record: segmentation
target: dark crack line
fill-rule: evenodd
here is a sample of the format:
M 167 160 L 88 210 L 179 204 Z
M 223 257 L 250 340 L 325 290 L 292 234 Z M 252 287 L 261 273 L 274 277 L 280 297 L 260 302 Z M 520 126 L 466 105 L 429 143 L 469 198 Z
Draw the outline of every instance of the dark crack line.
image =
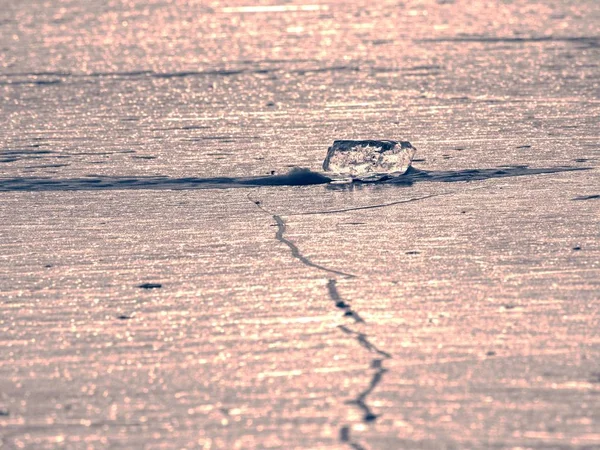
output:
M 380 416 L 375 414 L 366 401 L 368 397 L 377 387 L 381 382 L 385 373 L 388 371 L 383 365 L 384 360 L 392 358 L 390 354 L 380 349 L 370 342 L 367 335 L 353 330 L 340 324 L 339 328 L 346 334 L 355 336 L 359 344 L 371 352 L 382 356 L 371 361 L 371 368 L 376 369 L 371 379 L 367 388 L 358 394 L 356 398 L 347 402 L 347 404 L 353 404 L 360 408 L 363 412 L 363 422 L 370 422 L 374 421 Z
M 585 200 L 600 199 L 600 194 L 592 194 L 594 195 L 582 196 L 576 197 L 571 200 L 580 201 Z
M 355 336 L 357 340 L 360 344 L 362 346 L 372 353 L 376 353 L 384 359 L 391 359 L 392 357 L 390 354 L 380 349 L 369 341 L 367 335 L 353 330 L 343 325 L 339 325 L 338 328 L 340 328 L 344 333 Z
M 350 428 L 346 425 L 341 428 L 339 434 L 339 438 L 340 442 L 345 443 L 347 443 L 352 449 L 357 450 L 367 450 L 363 446 L 358 443 L 352 441 L 351 439 L 350 432 Z
M 312 211 L 300 213 L 289 214 L 289 216 L 319 215 L 328 214 L 334 214 L 354 211 L 374 209 L 387 207 L 405 203 L 409 203 L 427 199 L 440 196 L 449 195 L 454 192 L 449 192 L 447 193 L 433 194 L 431 195 L 420 197 L 402 200 L 388 203 L 349 208 L 344 209 L 321 211 Z
M 363 348 L 380 356 L 371 361 L 370 369 L 376 369 L 367 387 L 354 398 L 345 402 L 349 405 L 356 405 L 363 413 L 363 422 L 369 423 L 375 421 L 378 417 L 367 403 L 368 396 L 376 389 L 383 379 L 384 374 L 388 371 L 383 365 L 384 360 L 392 358 L 390 354 L 380 349 L 371 342 L 367 334 L 356 331 L 343 325 L 339 325 L 340 330 L 344 333 L 353 337 Z M 258 208 L 272 217 L 276 223 L 278 228 L 275 236 L 278 241 L 284 244 L 291 250 L 292 256 L 307 266 L 348 278 L 357 278 L 354 275 L 328 268 L 312 262 L 302 254 L 297 246 L 291 241 L 284 237 L 287 227 L 282 217 L 269 211 L 261 205 L 260 201 L 252 199 L 248 193 L 247 198 L 255 204 Z M 343 300 L 337 288 L 337 279 L 328 279 L 327 287 L 330 299 L 334 301 L 337 308 L 344 310 L 344 316 L 352 317 L 356 323 L 367 323 L 352 309 L 350 304 Z M 339 430 L 339 440 L 355 450 L 367 450 L 360 444 L 352 440 L 350 426 L 344 425 Z M 348 209 L 348 211 L 360 209 L 369 209 L 414 201 L 446 194 L 438 194 L 416 199 L 412 199 L 396 202 L 390 204 Z
M 368 387 L 363 391 L 353 400 L 347 402 L 347 404 L 353 404 L 358 406 L 364 413 L 363 418 L 364 422 L 370 422 L 376 420 L 379 416 L 373 412 L 366 402 L 367 397 L 375 390 L 382 380 L 383 376 L 387 371 L 382 365 L 383 359 L 376 359 L 372 361 L 372 367 L 377 367 L 377 371 L 373 375 Z
M 341 297 L 338 291 L 336 286 L 337 280 L 333 279 L 329 279 L 327 286 L 330 298 L 335 302 L 335 306 L 345 311 L 343 315 L 351 317 L 358 323 L 365 323 L 365 321 L 359 316 L 357 312 L 352 309 L 350 304 L 346 303 Z
M 297 259 L 305 265 L 320 270 L 348 278 L 356 278 L 355 275 L 333 269 L 331 269 L 313 262 L 302 254 L 297 246 L 291 241 L 284 236 L 286 229 L 287 229 L 286 224 L 282 217 L 267 210 L 261 205 L 260 201 L 254 200 L 248 195 L 248 199 L 254 203 L 259 209 L 272 216 L 277 225 L 278 229 L 275 236 L 278 241 L 286 245 L 290 250 L 293 257 Z
M 295 257 L 307 266 L 348 278 L 356 278 L 355 275 L 332 269 L 314 263 L 304 256 L 301 253 L 296 245 L 291 241 L 284 237 L 284 234 L 286 230 L 286 224 L 280 216 L 273 214 L 272 216 L 276 223 L 277 223 L 278 229 L 276 233 L 276 239 L 290 248 L 293 257 Z
M 363 413 L 363 422 L 374 422 L 380 415 L 375 414 L 367 402 L 368 397 L 378 386 L 382 381 L 383 377 L 388 370 L 383 365 L 384 360 L 392 357 L 389 353 L 380 349 L 370 341 L 367 334 L 353 330 L 347 326 L 339 325 L 339 329 L 344 333 L 354 337 L 361 346 L 370 352 L 379 355 L 379 357 L 371 360 L 371 368 L 375 370 L 366 389 L 361 392 L 353 399 L 346 402 L 349 405 L 356 405 Z M 330 296 L 336 303 L 336 307 L 343 308 L 352 313 L 357 314 L 351 310 L 350 305 L 343 300 L 338 291 L 336 285 L 336 280 L 330 279 L 327 286 Z M 346 443 L 352 448 L 356 450 L 362 450 L 365 448 L 350 439 L 350 429 L 347 425 L 340 429 L 340 441 Z M 358 321 L 355 316 L 355 321 L 365 323 L 363 319 L 358 316 Z

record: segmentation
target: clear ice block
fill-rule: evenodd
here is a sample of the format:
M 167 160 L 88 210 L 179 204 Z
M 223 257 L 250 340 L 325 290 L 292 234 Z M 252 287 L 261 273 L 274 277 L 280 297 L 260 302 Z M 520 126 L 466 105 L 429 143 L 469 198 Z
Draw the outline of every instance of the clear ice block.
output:
M 336 140 L 328 150 L 323 166 L 324 171 L 330 173 L 333 179 L 339 181 L 348 180 L 375 181 L 385 178 L 397 177 L 405 173 L 410 166 L 416 150 L 408 141 L 370 140 Z

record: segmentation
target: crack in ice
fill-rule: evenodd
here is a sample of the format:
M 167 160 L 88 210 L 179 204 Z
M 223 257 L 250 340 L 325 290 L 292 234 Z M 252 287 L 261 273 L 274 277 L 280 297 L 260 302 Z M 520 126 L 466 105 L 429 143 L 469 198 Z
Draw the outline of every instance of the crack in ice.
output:
M 453 192 L 449 192 L 447 193 L 432 194 L 426 196 L 407 199 L 388 203 L 372 205 L 349 208 L 334 210 L 316 211 L 312 211 L 301 213 L 289 214 L 289 216 L 319 215 L 341 213 L 362 210 L 367 210 L 372 209 L 383 208 L 396 205 L 405 203 L 409 203 L 436 197 L 440 196 L 449 195 Z
M 327 286 L 330 298 L 335 302 L 336 307 L 344 310 L 344 316 L 349 316 L 353 318 L 357 323 L 366 323 L 358 314 L 358 313 L 351 308 L 350 304 L 346 303 L 341 297 L 338 291 L 336 286 L 337 280 L 333 279 L 329 279 Z
M 284 234 L 286 230 L 286 225 L 282 218 L 275 214 L 271 214 L 278 227 L 276 234 L 276 239 L 290 248 L 293 257 L 301 261 L 304 265 L 348 278 L 355 278 L 355 275 L 332 269 L 322 266 L 313 262 L 302 254 L 296 245 L 291 241 L 284 237 Z
M 368 396 L 373 392 L 382 381 L 383 377 L 388 370 L 383 366 L 384 360 L 392 358 L 390 354 L 380 349 L 370 341 L 368 335 L 354 330 L 344 325 L 339 325 L 338 328 L 345 334 L 351 336 L 364 348 L 371 353 L 375 353 L 379 356 L 371 360 L 370 368 L 375 370 L 366 389 L 362 391 L 354 398 L 345 402 L 349 405 L 354 405 L 361 410 L 363 414 L 362 421 L 366 423 L 373 422 L 379 417 L 367 403 Z M 290 249 L 292 256 L 307 266 L 348 278 L 357 278 L 354 275 L 328 268 L 312 262 L 302 254 L 296 244 L 284 236 L 287 229 L 286 224 L 282 217 L 269 211 L 263 207 L 259 200 L 253 200 L 248 193 L 247 198 L 251 201 L 262 211 L 272 216 L 278 227 L 275 236 L 278 241 L 284 244 Z M 328 279 L 327 288 L 329 296 L 335 303 L 336 307 L 344 311 L 344 316 L 352 317 L 356 323 L 362 324 L 366 323 L 348 302 L 344 301 L 337 288 L 337 279 Z M 350 426 L 344 424 L 339 430 L 339 441 L 346 444 L 354 450 L 366 450 L 361 444 L 352 440 Z M 408 201 L 413 201 L 417 199 L 411 199 L 394 203 L 404 203 Z M 370 208 L 357 208 L 361 210 Z M 436 195 L 423 197 L 428 198 Z
M 248 194 L 247 198 L 255 204 L 260 209 L 264 212 L 272 216 L 278 227 L 275 237 L 278 241 L 286 245 L 290 250 L 293 257 L 297 259 L 305 265 L 320 270 L 342 276 L 348 278 L 356 278 L 356 276 L 352 274 L 328 268 L 319 264 L 313 262 L 301 253 L 298 247 L 290 240 L 284 237 L 284 235 L 287 229 L 285 221 L 283 220 L 281 216 L 272 213 L 266 209 L 261 205 L 260 201 L 254 200 Z
M 376 369 L 371 379 L 367 388 L 363 391 L 354 399 L 347 402 L 349 404 L 355 404 L 364 412 L 363 421 L 368 422 L 376 420 L 379 416 L 372 411 L 366 401 L 367 397 L 372 393 L 381 382 L 384 374 L 388 371 L 383 365 L 384 360 L 392 357 L 390 354 L 380 349 L 370 342 L 367 335 L 363 333 L 357 332 L 345 326 L 341 325 L 339 327 L 344 333 L 355 336 L 360 345 L 368 350 L 381 356 L 381 358 L 376 358 L 371 361 L 371 368 Z

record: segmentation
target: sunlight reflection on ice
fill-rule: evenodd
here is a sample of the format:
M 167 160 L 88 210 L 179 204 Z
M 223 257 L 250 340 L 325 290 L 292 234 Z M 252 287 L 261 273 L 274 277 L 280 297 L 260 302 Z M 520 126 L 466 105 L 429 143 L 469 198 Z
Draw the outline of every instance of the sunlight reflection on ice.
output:
M 327 5 L 319 5 L 312 4 L 308 5 L 275 5 L 253 6 L 224 7 L 221 11 L 225 13 L 257 13 L 280 12 L 293 12 L 300 11 L 304 12 L 317 11 L 324 11 L 329 9 Z

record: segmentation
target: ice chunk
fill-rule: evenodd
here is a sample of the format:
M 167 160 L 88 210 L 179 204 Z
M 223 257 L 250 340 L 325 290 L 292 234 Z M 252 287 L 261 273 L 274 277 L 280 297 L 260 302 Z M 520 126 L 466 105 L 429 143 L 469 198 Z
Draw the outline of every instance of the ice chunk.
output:
M 324 171 L 331 173 L 334 179 L 343 180 L 375 181 L 384 178 L 400 176 L 406 172 L 410 166 L 416 150 L 408 141 L 370 140 L 336 140 L 328 150 L 323 166 Z

